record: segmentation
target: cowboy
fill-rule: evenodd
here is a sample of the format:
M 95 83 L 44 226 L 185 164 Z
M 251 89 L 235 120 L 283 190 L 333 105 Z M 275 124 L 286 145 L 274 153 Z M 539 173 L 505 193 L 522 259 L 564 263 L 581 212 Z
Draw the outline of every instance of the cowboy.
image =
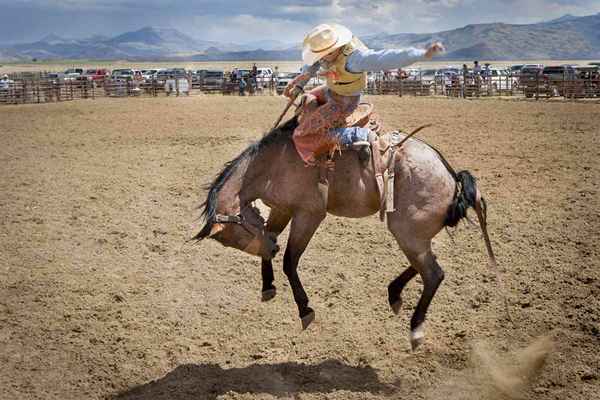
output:
M 422 59 L 429 60 L 435 55 L 443 52 L 445 48 L 439 43 L 434 43 L 425 50 L 413 48 L 402 49 L 370 50 L 344 26 L 331 23 L 318 25 L 307 34 L 303 43 L 303 73 L 289 83 L 284 92 L 287 97 L 294 98 L 302 91 L 303 83 L 307 82 L 311 77 L 307 71 L 318 62 L 322 71 L 320 75 L 326 77 L 326 84 L 312 90 L 304 96 L 304 113 L 299 119 L 299 124 L 294 133 L 293 137 L 297 151 L 306 164 L 315 165 L 316 157 L 323 149 L 332 148 L 339 144 L 345 145 L 360 144 L 352 147 L 359 149 L 359 158 L 363 161 L 371 155 L 367 140 L 368 130 L 352 130 L 351 137 L 347 137 L 348 130 L 344 130 L 346 119 L 356 109 L 360 102 L 361 91 L 366 88 L 368 71 L 377 71 L 401 68 Z

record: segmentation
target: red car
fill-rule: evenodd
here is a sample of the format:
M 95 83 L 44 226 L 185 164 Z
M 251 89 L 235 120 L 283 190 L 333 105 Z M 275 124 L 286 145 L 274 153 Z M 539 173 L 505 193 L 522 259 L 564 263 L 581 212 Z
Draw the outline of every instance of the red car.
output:
M 87 69 L 84 74 L 84 75 L 88 80 L 97 81 L 102 81 L 107 78 L 110 74 L 108 70 L 106 69 Z

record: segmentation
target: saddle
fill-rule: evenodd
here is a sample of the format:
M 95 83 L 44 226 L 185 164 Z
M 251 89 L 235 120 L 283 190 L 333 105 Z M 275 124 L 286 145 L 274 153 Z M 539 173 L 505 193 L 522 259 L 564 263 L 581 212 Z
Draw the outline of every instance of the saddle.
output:
M 404 136 L 398 132 L 382 133 L 382 123 L 379 115 L 373 111 L 373 105 L 369 103 L 360 103 L 353 113 L 346 118 L 346 127 L 356 127 L 367 128 L 370 130 L 368 141 L 371 148 L 371 162 L 376 180 L 380 201 L 380 220 L 384 222 L 386 213 L 395 211 L 394 202 L 394 162 L 396 151 Z M 320 185 L 328 185 L 329 166 L 324 162 L 319 162 L 320 174 Z M 326 186 L 320 189 L 326 197 Z M 335 162 L 334 158 L 330 156 L 327 160 Z M 347 149 L 338 149 L 341 151 L 347 151 Z

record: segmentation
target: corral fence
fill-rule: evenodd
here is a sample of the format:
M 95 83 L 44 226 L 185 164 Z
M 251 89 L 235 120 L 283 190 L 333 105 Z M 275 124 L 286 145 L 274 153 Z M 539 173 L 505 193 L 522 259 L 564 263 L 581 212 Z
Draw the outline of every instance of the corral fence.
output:
M 238 82 L 233 82 L 226 78 L 219 80 L 202 79 L 190 76 L 171 77 L 165 80 L 151 80 L 113 79 L 91 80 L 84 78 L 62 79 L 53 79 L 51 73 L 31 73 L 11 74 L 8 81 L 0 81 L 0 104 L 19 104 L 57 102 L 79 99 L 94 99 L 100 97 L 129 97 L 186 96 L 202 94 L 241 95 L 280 95 L 286 85 L 279 85 L 277 79 L 257 80 L 241 88 Z M 382 74 L 374 74 L 369 76 L 366 94 L 377 95 L 420 96 L 479 97 L 502 96 L 518 96 L 535 99 L 557 97 L 567 99 L 600 98 L 600 76 L 590 74 L 586 76 L 555 78 L 549 79 L 541 75 L 529 76 L 515 76 L 508 74 L 499 76 L 459 75 L 430 77 L 421 75 L 400 79 Z M 307 89 L 317 86 L 323 82 L 313 78 L 307 85 Z
M 590 75 L 576 77 L 568 76 L 547 78 L 540 74 L 528 76 L 510 75 L 490 76 L 486 77 L 480 75 L 466 74 L 428 78 L 419 75 L 406 79 L 390 79 L 377 75 L 369 81 L 366 93 L 376 95 L 394 94 L 398 95 L 427 96 L 432 95 L 467 98 L 471 97 L 516 96 L 539 99 L 544 98 L 561 97 L 567 99 L 600 98 L 600 75 Z

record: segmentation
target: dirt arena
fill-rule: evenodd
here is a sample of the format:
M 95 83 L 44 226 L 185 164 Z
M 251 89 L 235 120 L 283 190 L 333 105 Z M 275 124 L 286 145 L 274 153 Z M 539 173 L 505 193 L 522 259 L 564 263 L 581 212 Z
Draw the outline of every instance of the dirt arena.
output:
M 202 96 L 187 98 L 108 99 L 0 108 L 1 207 L 0 292 L 0 399 L 197 399 L 336 399 L 600 399 L 600 203 L 600 104 L 386 97 L 371 98 L 389 128 L 411 129 L 428 122 L 436 125 L 419 135 L 440 149 L 455 168 L 472 170 L 489 204 L 489 228 L 501 268 L 514 328 L 503 312 L 501 288 L 489 266 L 479 230 L 465 222 L 449 234 L 442 230 L 433 246 L 447 275 L 430 308 L 423 347 L 410 351 L 408 323 L 421 288 L 419 278 L 407 285 L 401 316 L 394 316 L 387 305 L 387 286 L 408 264 L 384 225 L 374 216 L 360 221 L 327 217 L 301 261 L 300 274 L 316 314 L 316 321 L 302 333 L 289 286 L 281 268 L 281 254 L 275 259 L 277 298 L 261 304 L 259 260 L 211 241 L 185 245 L 185 239 L 194 233 L 204 186 L 228 160 L 268 129 L 284 105 L 283 98 Z

